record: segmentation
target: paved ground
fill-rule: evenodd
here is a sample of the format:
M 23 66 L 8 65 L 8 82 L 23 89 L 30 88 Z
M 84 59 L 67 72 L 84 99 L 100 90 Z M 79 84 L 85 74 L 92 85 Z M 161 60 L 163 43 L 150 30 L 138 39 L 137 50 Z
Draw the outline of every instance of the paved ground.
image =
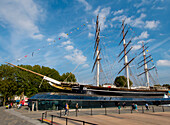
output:
M 79 109 L 78 115 L 76 118 L 76 114 L 75 110 L 70 110 L 70 112 L 68 116 L 66 116 L 66 117 L 75 119 L 94 123 L 100 125 L 109 125 L 113 124 L 120 125 L 118 124 L 135 125 L 144 125 L 142 124 L 149 125 L 153 125 L 151 124 L 158 125 L 169 125 L 170 123 L 170 107 L 164 107 L 164 113 L 162 107 L 160 107 L 154 106 L 154 113 L 152 108 L 151 106 L 149 111 L 147 111 L 143 108 L 144 109 L 144 113 L 142 113 L 142 107 L 138 107 L 138 112 L 134 111 L 131 114 L 131 110 L 130 107 L 123 108 L 120 110 L 120 114 L 119 115 L 119 111 L 116 107 L 112 108 L 110 108 L 104 109 L 106 108 L 92 109 Z M 4 109 L 4 107 L 0 107 L 0 125 L 42 125 L 46 125 L 44 122 L 43 124 L 39 121 L 37 119 L 41 118 L 43 112 L 46 112 L 44 111 L 39 111 L 29 112 L 24 106 L 20 109 Z M 51 120 L 51 115 L 55 115 L 59 116 L 60 115 L 60 111 L 48 111 L 47 115 L 48 114 L 46 119 Z M 54 117 L 54 121 L 59 125 L 64 125 L 66 124 L 66 120 L 60 118 Z M 71 125 L 81 125 L 83 124 L 75 121 L 68 120 L 68 124 Z M 64 109 L 61 113 L 62 117 L 65 117 L 64 115 Z M 106 113 L 107 115 L 104 114 Z
M 5 109 L 4 107 L 0 107 L 0 125 L 39 125 L 41 124 L 40 121 L 36 120 L 37 119 L 33 119 L 31 118 L 26 116 L 19 112 L 14 109 Z
M 124 125 L 122 124 L 129 125 L 169 125 L 170 123 L 170 113 L 164 112 L 165 113 L 160 112 L 162 113 L 150 113 L 142 114 L 138 113 L 132 114 L 115 114 L 105 115 L 101 115 L 85 116 L 73 117 L 71 118 L 82 120 L 86 120 L 86 121 L 94 123 L 100 125 Z M 65 125 L 65 123 L 66 123 L 64 119 L 61 120 L 60 118 L 55 118 L 54 120 L 60 125 Z M 68 121 L 68 124 L 71 125 L 82 125 L 82 123 L 80 123 L 72 121 Z

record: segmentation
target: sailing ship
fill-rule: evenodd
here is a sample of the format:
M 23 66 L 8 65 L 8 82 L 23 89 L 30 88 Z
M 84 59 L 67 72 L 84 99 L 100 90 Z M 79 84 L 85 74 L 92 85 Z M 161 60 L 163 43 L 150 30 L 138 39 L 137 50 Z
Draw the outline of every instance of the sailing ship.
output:
M 151 58 L 148 62 L 147 59 L 151 56 L 146 56 L 145 52 L 147 48 L 145 44 L 143 42 L 142 48 L 142 52 L 138 55 L 135 57 L 133 57 L 128 63 L 128 59 L 127 54 L 131 51 L 132 47 L 127 51 L 126 51 L 132 40 L 132 39 L 126 44 L 125 38 L 128 32 L 128 29 L 125 33 L 125 28 L 127 24 L 124 25 L 125 20 L 122 21 L 122 30 L 121 35 L 122 33 L 123 37 L 120 42 L 119 45 L 123 44 L 124 49 L 121 52 L 118 56 L 119 57 L 124 53 L 123 57 L 119 60 L 119 62 L 124 59 L 124 67 L 120 70 L 118 74 L 119 74 L 125 69 L 127 81 L 127 88 L 123 87 L 124 88 L 118 88 L 105 87 L 99 86 L 99 66 L 101 58 L 100 57 L 101 49 L 99 48 L 100 40 L 100 30 L 98 17 L 97 15 L 96 26 L 95 40 L 94 51 L 94 56 L 93 58 L 95 59 L 94 64 L 92 68 L 92 73 L 95 68 L 96 68 L 96 86 L 88 85 L 82 85 L 78 83 L 75 83 L 61 82 L 49 77 L 24 68 L 7 62 L 9 64 L 13 66 L 29 72 L 40 76 L 45 80 L 52 86 L 58 89 L 63 92 L 70 93 L 85 95 L 90 97 L 92 96 L 96 96 L 100 97 L 105 96 L 109 97 L 138 98 L 163 98 L 164 94 L 168 94 L 168 90 L 166 89 L 157 89 L 149 86 L 149 79 L 148 72 L 151 70 L 155 68 L 155 67 L 150 68 L 150 70 L 147 66 L 147 62 L 148 63 L 152 60 Z M 139 76 L 145 74 L 146 80 L 146 87 L 142 88 L 134 88 L 136 89 L 131 88 L 129 80 L 129 64 L 139 55 L 143 54 L 143 60 L 137 64 L 141 64 L 143 61 L 144 62 L 141 66 L 137 67 L 140 68 L 144 66 L 144 72 L 138 75 Z

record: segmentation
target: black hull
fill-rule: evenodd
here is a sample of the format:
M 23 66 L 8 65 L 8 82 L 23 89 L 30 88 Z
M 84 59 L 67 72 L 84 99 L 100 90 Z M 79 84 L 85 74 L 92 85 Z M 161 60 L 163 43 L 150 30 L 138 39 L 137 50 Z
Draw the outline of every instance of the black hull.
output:
M 119 96 L 126 97 L 141 98 L 148 98 L 152 97 L 157 98 L 163 98 L 165 94 L 169 93 L 168 92 L 167 90 L 137 90 L 129 89 L 131 90 L 126 89 L 112 88 L 114 89 L 106 88 L 101 88 L 97 87 L 87 88 L 79 87 L 81 88 L 72 88 L 72 93 L 83 94 L 92 95 L 107 96 Z

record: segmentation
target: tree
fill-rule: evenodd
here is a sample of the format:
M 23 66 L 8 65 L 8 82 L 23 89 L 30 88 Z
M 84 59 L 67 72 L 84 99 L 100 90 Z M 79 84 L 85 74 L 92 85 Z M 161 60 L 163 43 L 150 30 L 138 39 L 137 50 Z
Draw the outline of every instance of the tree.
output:
M 114 83 L 117 87 L 127 87 L 127 78 L 124 76 L 118 76 L 118 78 L 117 76 L 115 80 Z M 133 82 L 129 79 L 130 86 L 134 85 L 133 84 Z
M 61 77 L 62 82 L 63 81 L 66 80 L 68 82 L 76 82 L 76 80 L 75 75 L 70 72 L 70 74 L 68 71 L 67 73 L 63 73 Z
M 7 65 L 1 65 L 0 68 L 1 72 L 0 73 L 0 90 L 3 95 L 4 101 L 3 100 L 3 105 L 5 105 L 6 99 L 7 101 L 9 97 L 10 99 L 17 90 L 18 89 L 17 84 L 15 77 L 15 72 L 14 68 Z
M 170 89 L 170 84 L 163 84 L 162 86 L 167 88 Z
M 49 81 L 41 80 L 44 79 L 40 76 L 34 74 L 27 71 L 25 71 L 15 67 L 10 67 L 12 66 L 2 64 L 0 67 L 0 91 L 1 93 L 4 97 L 4 102 L 14 95 L 22 95 L 23 92 L 26 96 L 30 97 L 35 94 L 39 92 L 57 92 L 58 90 L 50 85 L 48 82 Z M 67 77 L 67 81 L 71 82 L 75 82 L 76 80 L 75 75 L 71 73 L 71 74 L 67 72 L 62 74 L 64 75 L 60 76 L 59 72 L 54 69 L 50 69 L 52 68 L 36 65 L 33 66 L 29 65 L 19 65 L 19 66 L 33 71 L 44 75 L 50 77 L 59 81 L 62 81 L 66 79 Z M 41 83 L 41 87 L 39 89 L 39 87 Z

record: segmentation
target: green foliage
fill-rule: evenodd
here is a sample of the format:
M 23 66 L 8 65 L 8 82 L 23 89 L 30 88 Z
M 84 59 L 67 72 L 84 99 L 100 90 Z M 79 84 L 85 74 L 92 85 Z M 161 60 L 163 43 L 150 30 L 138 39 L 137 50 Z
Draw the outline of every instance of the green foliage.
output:
M 63 73 L 61 77 L 61 81 L 67 80 L 65 81 L 69 82 L 76 82 L 76 80 L 75 75 L 70 72 L 71 73 L 66 72 L 68 73 Z M 69 76 L 69 77 L 68 78 L 68 76 Z
M 116 78 L 114 82 L 114 84 L 118 87 L 127 87 L 127 78 L 124 76 L 120 76 L 116 77 Z M 130 80 L 129 79 L 130 85 L 131 87 L 133 84 L 134 83 Z
M 162 86 L 167 88 L 170 89 L 170 84 L 163 84 Z
M 12 66 L 2 64 L 0 67 L 0 91 L 4 96 L 7 101 L 8 97 L 12 97 L 14 95 L 21 95 L 21 94 L 23 91 L 25 95 L 29 97 L 39 92 L 54 92 L 58 91 L 57 89 L 49 85 L 50 84 L 46 81 L 42 81 L 42 79 L 43 78 L 39 76 L 29 72 L 19 69 L 15 67 L 10 67 Z M 44 75 L 50 77 L 59 81 L 62 81 L 66 79 L 67 77 L 67 81 L 71 82 L 75 82 L 76 80 L 75 76 L 74 74 L 66 73 L 62 74 L 62 76 L 60 76 L 59 72 L 54 69 L 50 69 L 52 68 L 36 65 L 32 66 L 28 65 L 21 65 L 19 66 L 33 71 Z M 40 84 L 41 84 L 41 87 L 39 89 Z M 42 82 L 42 85 L 41 83 Z

